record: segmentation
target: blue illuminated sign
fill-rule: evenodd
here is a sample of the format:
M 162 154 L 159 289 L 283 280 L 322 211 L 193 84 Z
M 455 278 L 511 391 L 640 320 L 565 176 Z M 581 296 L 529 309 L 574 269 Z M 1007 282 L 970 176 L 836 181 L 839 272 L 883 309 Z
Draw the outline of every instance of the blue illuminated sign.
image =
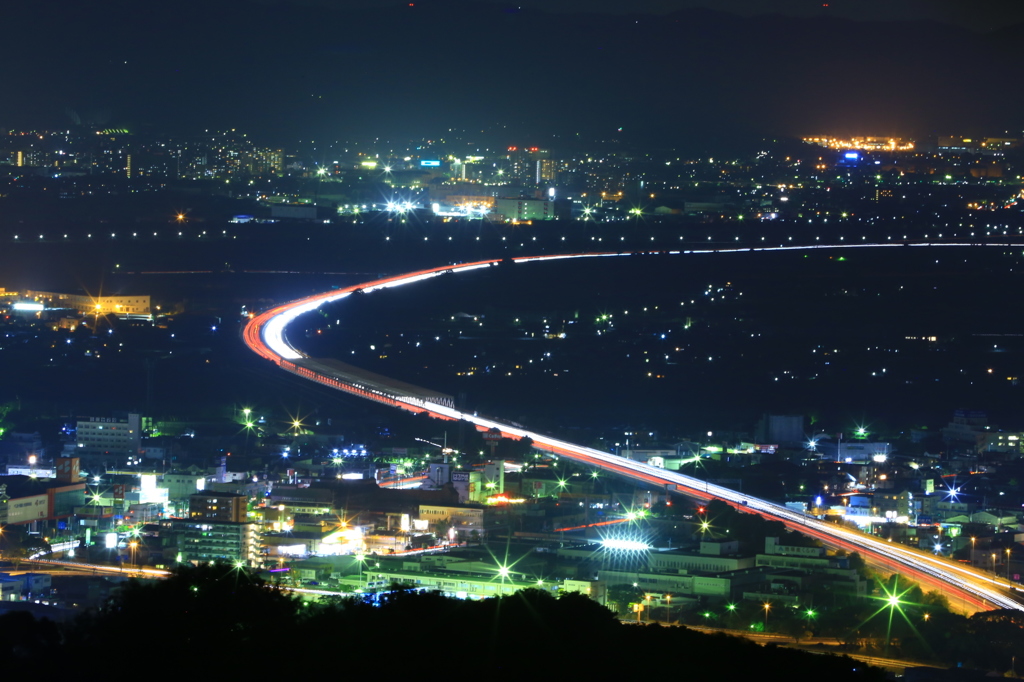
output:
M 442 163 L 438 160 L 421 160 L 420 163 L 421 167 L 439 167 Z
M 860 154 L 857 152 L 846 152 L 844 155 L 845 158 L 851 160 L 856 160 L 860 158 Z

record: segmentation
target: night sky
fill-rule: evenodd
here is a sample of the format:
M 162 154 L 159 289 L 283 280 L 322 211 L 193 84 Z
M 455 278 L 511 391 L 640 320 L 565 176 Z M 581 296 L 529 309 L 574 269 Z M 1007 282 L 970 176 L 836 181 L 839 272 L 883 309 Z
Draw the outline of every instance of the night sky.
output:
M 1024 6 L 1014 0 L 977 0 L 970 2 L 962 0 L 718 0 L 634 0 L 627 2 L 619 0 L 527 0 L 516 2 L 505 0 L 486 0 L 504 8 L 521 7 L 564 13 L 638 14 L 669 14 L 683 9 L 709 8 L 742 16 L 777 14 L 799 17 L 826 16 L 862 21 L 932 21 L 953 24 L 981 31 L 1007 26 L 1024 21 Z M 346 9 L 379 7 L 408 4 L 408 2 L 383 2 L 379 0 L 306 0 L 307 4 Z
M 8 41 L 0 69 L 6 95 L 0 99 L 0 126 L 10 129 L 68 127 L 73 120 L 161 133 L 238 127 L 271 144 L 377 136 L 392 139 L 445 135 L 449 129 L 464 130 L 469 140 L 480 144 L 529 141 L 542 144 L 611 139 L 670 145 L 725 145 L 762 136 L 832 133 L 899 135 L 1021 133 L 1023 104 L 1015 68 L 1024 56 L 1024 9 L 1020 3 L 846 0 L 830 2 L 728 0 L 713 3 L 690 0 L 639 0 L 627 4 L 602 0 L 552 0 L 544 3 L 462 2 L 369 3 L 362 0 L 311 0 L 301 3 L 175 0 L 158 4 L 121 0 L 88 3 L 56 0 L 46 7 L 23 2 L 7 9 Z

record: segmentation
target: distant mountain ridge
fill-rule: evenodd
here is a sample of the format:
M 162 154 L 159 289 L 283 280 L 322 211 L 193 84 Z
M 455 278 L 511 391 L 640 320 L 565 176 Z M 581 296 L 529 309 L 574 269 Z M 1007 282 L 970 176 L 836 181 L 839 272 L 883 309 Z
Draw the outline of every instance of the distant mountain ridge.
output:
M 621 136 L 677 144 L 696 138 L 725 140 L 736 135 L 839 133 L 923 135 L 929 133 L 1018 134 L 1024 124 L 1015 68 L 1024 56 L 1024 27 L 1017 25 L 983 34 L 935 22 L 858 22 L 826 17 L 759 16 L 746 18 L 701 8 L 660 15 L 551 14 L 487 3 L 420 2 L 377 9 L 341 10 L 293 4 L 250 4 L 220 0 L 182 0 L 173 4 L 52 0 L 44 3 L 15 3 L 6 10 L 10 29 L 0 70 L 6 96 L 0 99 L 0 126 L 14 128 L 70 125 L 66 109 L 111 111 L 111 124 L 169 130 L 240 128 L 272 141 L 380 135 L 390 137 L 439 135 L 450 128 L 491 130 L 508 125 L 509 136 Z

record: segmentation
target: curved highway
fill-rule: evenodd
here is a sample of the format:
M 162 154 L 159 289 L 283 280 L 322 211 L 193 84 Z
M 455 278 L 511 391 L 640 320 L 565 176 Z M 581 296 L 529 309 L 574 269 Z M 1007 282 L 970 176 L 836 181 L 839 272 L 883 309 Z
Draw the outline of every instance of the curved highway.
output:
M 295 318 L 324 304 L 342 299 L 357 291 L 366 292 L 413 283 L 441 275 L 497 266 L 501 261 L 497 259 L 441 267 L 400 275 L 311 296 L 278 306 L 252 318 L 245 327 L 242 337 L 250 349 L 284 369 L 316 382 L 398 408 L 447 420 L 464 420 L 474 424 L 479 430 L 498 429 L 504 437 L 516 439 L 529 437 L 537 448 L 665 489 L 701 499 L 720 499 L 739 509 L 781 521 L 788 527 L 816 538 L 830 546 L 860 553 L 871 563 L 889 568 L 943 593 L 955 604 L 975 610 L 1004 609 L 1024 610 L 1024 606 L 1013 595 L 1022 596 L 1024 590 L 994 576 L 913 548 L 889 542 L 794 511 L 775 503 L 747 495 L 682 474 L 633 461 L 602 451 L 578 445 L 495 420 L 459 411 L 447 405 L 413 395 L 389 392 L 386 386 L 340 378 L 302 365 L 307 357 L 288 343 L 285 330 Z M 922 243 L 834 245 L 577 254 L 512 258 L 514 264 L 575 258 L 595 258 L 661 254 L 689 254 L 853 248 L 879 248 L 913 246 L 987 246 L 983 244 Z M 1007 244 L 990 244 L 1005 248 Z

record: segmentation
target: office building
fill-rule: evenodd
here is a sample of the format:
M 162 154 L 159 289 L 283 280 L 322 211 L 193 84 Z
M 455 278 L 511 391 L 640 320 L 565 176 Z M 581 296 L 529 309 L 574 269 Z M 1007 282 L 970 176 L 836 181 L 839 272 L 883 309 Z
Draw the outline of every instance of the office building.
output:
M 134 457 L 140 455 L 141 445 L 141 418 L 139 414 L 130 413 L 120 417 L 83 417 L 78 420 L 76 426 L 76 455 L 83 456 L 109 455 L 123 457 Z

